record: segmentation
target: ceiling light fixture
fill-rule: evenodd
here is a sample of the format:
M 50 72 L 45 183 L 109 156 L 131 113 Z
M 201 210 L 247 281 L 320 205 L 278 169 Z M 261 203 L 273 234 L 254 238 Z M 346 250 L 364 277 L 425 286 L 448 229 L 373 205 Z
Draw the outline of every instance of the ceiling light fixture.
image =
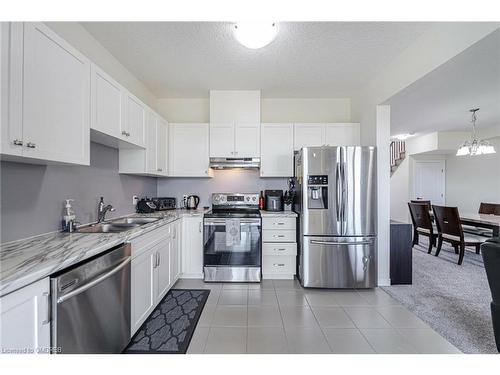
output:
M 477 117 L 476 112 L 479 111 L 479 108 L 469 109 L 472 114 L 472 120 L 471 118 L 472 128 L 471 139 L 465 142 L 461 145 L 457 151 L 456 156 L 464 156 L 468 155 L 472 156 L 484 154 L 491 154 L 496 153 L 494 146 L 490 144 L 487 140 L 478 140 L 476 133 L 476 123 Z
M 258 49 L 267 45 L 273 41 L 278 31 L 276 23 L 268 22 L 267 23 L 261 22 L 239 22 L 233 26 L 233 33 L 238 42 L 250 49 Z

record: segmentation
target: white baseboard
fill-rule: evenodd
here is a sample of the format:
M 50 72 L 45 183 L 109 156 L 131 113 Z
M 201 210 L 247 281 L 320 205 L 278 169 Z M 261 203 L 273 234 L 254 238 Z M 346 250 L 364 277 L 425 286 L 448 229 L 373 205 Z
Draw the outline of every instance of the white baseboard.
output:
M 273 274 L 272 274 L 263 274 L 262 277 L 262 279 L 268 279 L 285 280 L 292 280 L 294 279 L 294 275 Z

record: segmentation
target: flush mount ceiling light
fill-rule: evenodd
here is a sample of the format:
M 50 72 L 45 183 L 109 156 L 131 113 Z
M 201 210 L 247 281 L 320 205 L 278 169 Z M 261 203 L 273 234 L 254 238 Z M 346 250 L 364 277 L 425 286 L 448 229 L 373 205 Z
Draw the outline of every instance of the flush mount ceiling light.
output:
M 244 46 L 251 49 L 258 49 L 267 45 L 273 41 L 277 33 L 277 27 L 276 23 L 270 22 L 239 22 L 233 26 L 233 32 L 236 40 Z
M 496 153 L 495 148 L 486 140 L 478 140 L 476 133 L 476 123 L 477 117 L 476 112 L 479 111 L 479 108 L 475 108 L 470 110 L 472 114 L 472 120 L 471 118 L 472 128 L 471 139 L 465 142 L 461 145 L 457 151 L 456 156 L 463 156 L 468 155 L 472 156 L 484 154 L 491 154 Z

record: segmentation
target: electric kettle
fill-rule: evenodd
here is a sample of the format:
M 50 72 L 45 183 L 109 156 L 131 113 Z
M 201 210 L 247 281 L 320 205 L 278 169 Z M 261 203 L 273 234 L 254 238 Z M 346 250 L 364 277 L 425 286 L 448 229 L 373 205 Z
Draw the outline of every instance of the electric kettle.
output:
M 200 199 L 197 195 L 191 195 L 187 197 L 186 202 L 186 209 L 197 209 L 198 205 L 199 205 Z

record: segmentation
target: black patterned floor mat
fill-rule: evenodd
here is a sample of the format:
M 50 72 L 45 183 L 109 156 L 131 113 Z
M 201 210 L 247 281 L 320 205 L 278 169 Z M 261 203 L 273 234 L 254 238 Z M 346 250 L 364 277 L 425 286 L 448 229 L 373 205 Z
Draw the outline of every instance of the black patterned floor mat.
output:
M 191 290 L 171 289 L 135 334 L 128 346 L 124 351 L 125 354 L 142 354 L 146 353 L 157 354 L 184 354 L 187 350 L 198 321 L 210 292 L 210 290 Z

